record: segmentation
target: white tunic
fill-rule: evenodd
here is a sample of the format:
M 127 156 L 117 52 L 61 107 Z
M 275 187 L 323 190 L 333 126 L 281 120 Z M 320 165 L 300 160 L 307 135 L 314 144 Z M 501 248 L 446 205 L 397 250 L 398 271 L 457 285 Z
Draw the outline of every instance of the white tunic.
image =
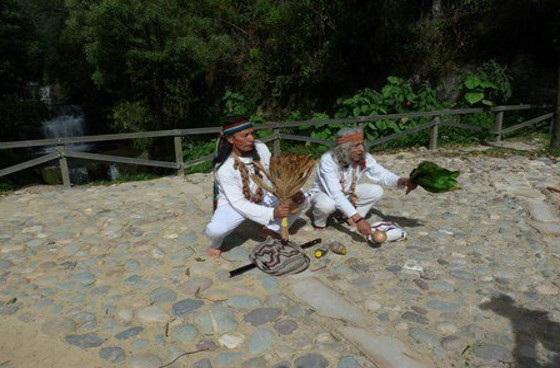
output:
M 329 151 L 322 155 L 320 162 L 316 170 L 316 174 L 315 181 L 310 191 L 311 195 L 322 191 L 335 201 L 335 206 L 339 210 L 347 217 L 351 217 L 357 213 L 356 209 L 352 204 L 345 193 L 349 191 L 351 186 L 353 169 L 351 165 L 346 168 L 342 168 L 333 158 L 332 151 Z M 397 186 L 398 176 L 377 163 L 371 154 L 366 153 L 365 160 L 365 169 L 356 168 L 356 181 L 357 183 L 363 174 L 376 184 L 384 186 L 393 187 Z M 345 185 L 344 191 L 340 182 L 341 174 L 344 175 Z
M 245 198 L 243 191 L 243 183 L 240 171 L 234 168 L 234 160 L 231 154 L 214 175 L 219 190 L 217 200 L 218 200 L 217 207 L 228 204 L 244 217 L 258 223 L 265 225 L 269 224 L 274 218 L 274 208 L 268 207 L 253 203 Z M 260 162 L 268 172 L 271 154 L 267 146 L 263 143 L 256 141 L 254 146 L 260 157 Z M 255 172 L 252 157 L 238 157 L 245 165 L 250 175 Z M 249 177 L 249 185 L 251 193 L 255 193 L 258 187 Z

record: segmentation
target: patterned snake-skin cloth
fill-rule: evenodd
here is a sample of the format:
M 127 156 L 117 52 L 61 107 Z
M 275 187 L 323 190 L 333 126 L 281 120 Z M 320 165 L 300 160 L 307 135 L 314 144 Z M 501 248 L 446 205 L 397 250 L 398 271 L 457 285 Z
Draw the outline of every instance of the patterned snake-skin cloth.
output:
M 268 274 L 278 276 L 289 274 L 295 274 L 303 271 L 308 268 L 310 261 L 309 257 L 304 253 L 300 247 L 290 242 L 284 244 L 278 240 L 274 240 L 269 237 L 265 242 L 258 244 L 249 257 L 251 260 L 259 269 Z

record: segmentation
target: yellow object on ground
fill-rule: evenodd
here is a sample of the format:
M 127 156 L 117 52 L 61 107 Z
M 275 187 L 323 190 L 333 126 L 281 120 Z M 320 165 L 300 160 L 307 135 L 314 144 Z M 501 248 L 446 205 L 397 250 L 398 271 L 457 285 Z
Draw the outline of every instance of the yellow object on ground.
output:
M 320 258 L 324 256 L 327 252 L 327 250 L 322 248 L 319 248 L 315 250 L 314 253 L 315 258 Z

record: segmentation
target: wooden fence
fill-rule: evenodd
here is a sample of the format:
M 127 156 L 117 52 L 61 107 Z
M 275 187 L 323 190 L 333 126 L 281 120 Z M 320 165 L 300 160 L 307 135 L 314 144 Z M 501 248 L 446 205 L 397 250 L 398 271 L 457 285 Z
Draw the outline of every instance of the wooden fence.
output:
M 28 161 L 2 169 L 0 169 L 0 177 L 51 161 L 58 159 L 64 186 L 71 186 L 67 158 L 82 159 L 168 168 L 177 170 L 178 175 L 184 175 L 184 169 L 213 159 L 213 153 L 187 162 L 183 162 L 183 146 L 182 141 L 185 136 L 208 134 L 220 134 L 221 127 L 209 127 L 207 128 L 182 129 L 129 133 L 75 137 L 7 142 L 0 142 L 0 149 L 9 149 L 52 146 L 56 146 L 56 151 Z M 500 106 L 490 108 L 477 108 L 451 109 L 438 111 L 364 116 L 337 119 L 278 122 L 268 122 L 257 126 L 256 129 L 270 129 L 274 133 L 260 141 L 267 142 L 273 141 L 273 153 L 276 155 L 281 153 L 280 140 L 311 142 L 330 146 L 334 145 L 334 141 L 290 134 L 281 133 L 281 129 L 301 127 L 309 127 L 329 125 L 351 124 L 359 126 L 371 121 L 419 118 L 433 118 L 432 121 L 375 140 L 367 143 L 367 148 L 386 143 L 399 138 L 429 129 L 431 130 L 429 145 L 430 150 L 437 149 L 439 128 L 445 126 L 474 131 L 484 131 L 495 136 L 495 141 L 500 142 L 503 136 L 519 129 L 535 125 L 550 119 L 552 124 L 553 113 L 547 113 L 510 127 L 503 129 L 503 123 L 504 113 L 508 111 L 535 110 L 549 108 L 549 106 L 522 105 Z M 156 138 L 159 137 L 174 137 L 175 162 L 160 161 L 76 151 L 69 150 L 68 144 L 102 142 L 143 138 Z M 449 121 L 445 121 L 446 117 L 473 114 L 483 112 L 495 112 L 495 124 L 493 129 L 488 130 L 484 128 Z

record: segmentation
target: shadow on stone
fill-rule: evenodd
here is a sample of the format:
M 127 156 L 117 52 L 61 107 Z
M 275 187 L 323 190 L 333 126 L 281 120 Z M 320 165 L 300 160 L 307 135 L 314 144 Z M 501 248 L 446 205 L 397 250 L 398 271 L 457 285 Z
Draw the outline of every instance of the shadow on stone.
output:
M 418 227 L 424 224 L 417 219 L 399 216 L 386 215 L 377 209 L 375 208 L 369 211 L 369 216 L 374 215 L 378 216 L 383 221 L 392 222 L 402 227 Z
M 516 305 L 514 300 L 510 297 L 502 294 L 494 297 L 489 301 L 478 305 L 483 310 L 490 310 L 499 315 L 510 319 L 514 335 L 514 349 L 512 353 L 514 360 L 515 367 L 522 368 L 556 368 L 560 367 L 560 347 L 560 323 L 551 320 L 546 311 L 529 309 Z M 537 349 L 537 343 L 540 343 L 544 348 L 550 352 L 550 361 L 546 363 L 539 362 L 536 355 Z
M 336 221 L 330 221 L 332 222 L 328 225 L 331 226 L 335 229 L 341 232 L 345 233 L 351 237 L 353 241 L 360 242 L 367 242 L 365 238 L 356 232 L 346 227 L 340 223 Z
M 221 249 L 224 253 L 244 244 L 247 240 L 252 240 L 259 243 L 264 241 L 267 239 L 261 235 L 261 230 L 263 226 L 252 221 L 246 220 L 241 225 L 225 238 Z M 296 234 L 298 230 L 305 226 L 306 222 L 304 219 L 298 217 L 289 229 L 290 236 Z
M 248 220 L 246 220 L 237 228 L 230 234 L 225 238 L 223 243 L 220 249 L 225 252 L 229 251 L 245 243 L 246 241 L 251 240 L 258 242 L 265 240 L 261 237 L 260 232 L 262 225 L 256 223 Z
M 289 230 L 289 234 L 292 235 L 296 234 L 298 231 L 306 225 L 307 221 L 302 218 L 297 218 L 292 225 Z

